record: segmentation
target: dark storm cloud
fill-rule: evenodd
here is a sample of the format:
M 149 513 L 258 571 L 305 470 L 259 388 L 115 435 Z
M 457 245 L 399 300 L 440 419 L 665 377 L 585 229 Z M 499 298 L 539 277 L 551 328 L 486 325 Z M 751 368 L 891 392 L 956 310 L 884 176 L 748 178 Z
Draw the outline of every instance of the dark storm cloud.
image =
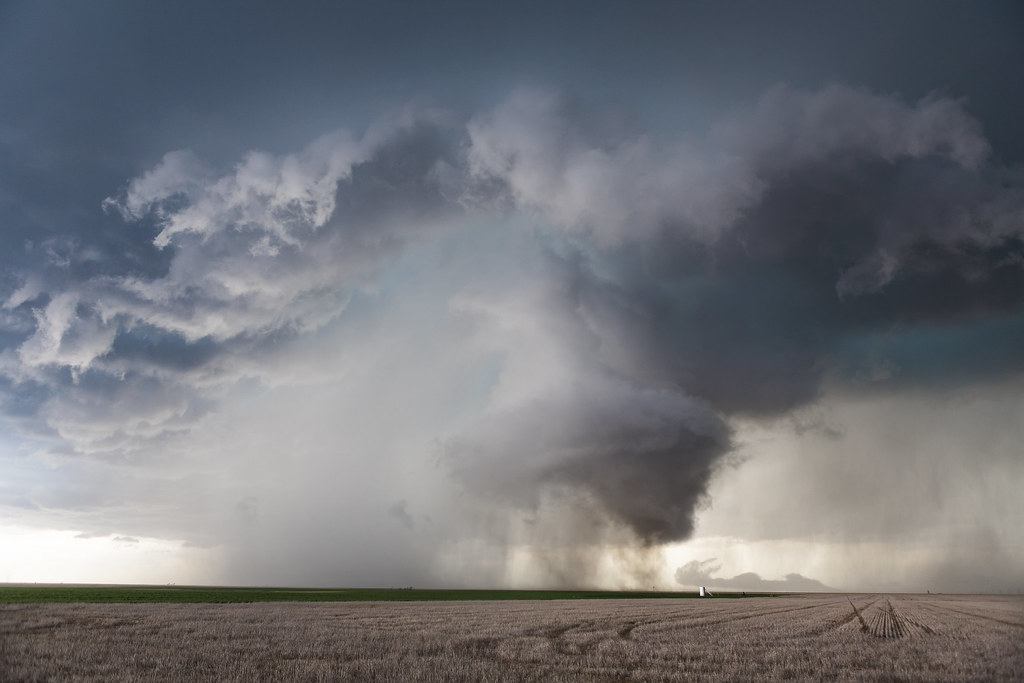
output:
M 1020 65 L 1024 63 L 1021 7 L 1011 2 L 968 7 L 924 2 L 862 3 L 849 7 L 807 2 L 774 3 L 770 13 L 756 3 L 643 2 L 627 8 L 616 2 L 520 3 L 502 8 L 469 2 L 411 3 L 302 3 L 286 8 L 188 1 L 155 8 L 121 0 L 70 6 L 51 2 L 7 3 L 0 10 L 0 208 L 5 246 L 0 257 L 4 264 L 40 264 L 23 251 L 23 245 L 74 235 L 99 255 L 89 267 L 99 273 L 132 269 L 150 277 L 168 265 L 144 229 L 125 231 L 114 216 L 100 216 L 94 206 L 127 178 L 153 166 L 168 149 L 193 149 L 214 165 L 230 163 L 254 146 L 277 154 L 296 149 L 314 136 L 342 124 L 363 127 L 384 111 L 417 99 L 453 103 L 472 112 L 489 106 L 519 83 L 569 84 L 598 98 L 626 103 L 665 133 L 715 120 L 722 110 L 779 82 L 814 88 L 835 79 L 869 84 L 880 92 L 897 92 L 913 101 L 934 90 L 967 99 L 1005 163 L 1024 159 L 1024 144 L 1014 112 L 1021 110 Z
M 398 432 L 466 382 L 473 409 L 433 428 L 455 478 L 483 502 L 532 514 L 562 496 L 565 525 L 592 540 L 619 526 L 649 543 L 688 537 L 711 475 L 731 450 L 737 417 L 780 417 L 821 397 L 824 386 L 865 393 L 962 386 L 1020 372 L 1024 335 L 1021 159 L 1021 9 L 1015 4 L 857 3 L 856 7 L 786 2 L 765 11 L 759 3 L 518 3 L 501 8 L 475 3 L 316 3 L 278 8 L 187 2 L 155 8 L 128 1 L 69 6 L 41 3 L 0 6 L 0 390 L 6 427 L 46 453 L 116 462 L 176 462 L 193 438 L 254 387 L 281 386 L 365 367 L 379 368 L 352 415 L 402 415 L 380 433 Z M 389 373 L 439 365 L 446 354 L 473 357 L 481 377 L 436 382 L 436 395 L 398 413 L 391 406 L 407 391 Z M 445 329 L 430 339 L 422 318 L 379 331 L 380 288 L 390 288 L 392 308 L 416 293 Z M 308 466 L 307 478 L 340 457 L 364 477 L 378 434 L 351 448 L 348 424 Z M 391 523 L 423 518 L 430 504 L 390 488 Z M 281 526 L 288 548 L 331 564 L 345 552 L 304 550 L 329 534 L 295 537 Z M 409 265 L 452 234 L 458 241 L 431 271 Z M 516 251 L 487 231 L 521 231 L 531 247 Z M 263 508 L 285 516 L 295 505 L 262 491 Z M 278 428 L 298 438 L 312 427 L 294 414 Z M 334 515 L 301 496 L 310 518 Z M 240 434 L 213 432 L 233 454 Z M 407 530 L 387 556 L 399 567 Z M 233 481 L 224 499 L 249 500 Z M 458 113 L 440 112 L 411 102 L 443 103 Z M 555 89 L 513 89 L 522 83 L 552 83 Z M 480 236 L 457 231 L 476 220 Z M 571 82 L 579 99 L 556 90 Z M 375 558 L 359 565 L 373 577 Z
M 1021 242 L 1024 193 L 1008 175 L 983 163 L 989 150 L 977 124 L 954 101 L 929 98 L 914 106 L 863 91 L 835 86 L 812 94 L 776 88 L 751 109 L 739 112 L 716 132 L 718 145 L 729 151 L 726 163 L 714 161 L 720 150 L 680 151 L 668 158 L 636 140 L 597 148 L 573 128 L 572 113 L 553 93 L 521 93 L 471 129 L 478 166 L 505 178 L 513 197 L 573 231 L 592 232 L 600 242 L 624 242 L 624 246 L 596 255 L 597 265 L 579 271 L 593 295 L 575 307 L 620 354 L 614 361 L 636 375 L 698 396 L 726 414 L 776 415 L 818 398 L 825 377 L 862 381 L 870 365 L 885 364 L 908 386 L 1018 371 L 1024 276 Z M 699 195 L 685 181 L 695 168 L 698 188 L 713 179 L 727 189 Z M 873 338 L 871 359 L 861 350 Z
M 731 448 L 723 419 L 743 415 L 774 417 L 817 400 L 828 378 L 852 390 L 924 389 L 993 379 L 1000 373 L 1020 373 L 1024 295 L 1020 186 L 985 161 L 989 151 L 978 125 L 952 100 L 928 98 L 913 106 L 857 89 L 835 86 L 811 93 L 776 88 L 750 110 L 741 111 L 715 132 L 718 148 L 658 151 L 641 138 L 593 137 L 586 121 L 576 127 L 577 110 L 553 92 L 521 92 L 470 125 L 472 173 L 502 179 L 513 203 L 537 212 L 567 232 L 580 252 L 554 260 L 558 283 L 546 291 L 542 310 L 576 366 L 568 377 L 611 376 L 609 383 L 568 390 L 549 387 L 514 410 L 499 411 L 474 439 L 454 445 L 457 474 L 492 496 L 535 507 L 541 491 L 567 487 L 649 541 L 685 539 L 715 463 Z M 643 399 L 649 390 L 664 392 L 658 399 L 664 418 Z M 717 181 L 717 192 L 701 192 Z
M 861 379 L 873 362 L 891 363 L 910 384 L 1021 370 L 1020 346 L 1024 276 L 1020 237 L 957 235 L 951 240 L 924 233 L 885 253 L 891 272 L 872 275 L 871 283 L 853 293 L 850 273 L 871 259 L 889 226 L 900 223 L 886 212 L 885 197 L 889 190 L 869 165 L 848 181 L 821 193 L 815 180 L 768 193 L 762 204 L 749 210 L 734 232 L 696 258 L 685 245 L 634 258 L 622 296 L 631 302 L 632 330 L 654 328 L 638 339 L 651 354 L 639 361 L 649 374 L 672 378 L 727 412 L 778 413 L 815 398 L 824 375 Z M 921 212 L 931 213 L 931 197 L 921 197 Z M 856 196 L 872 185 L 881 197 Z M 971 210 L 976 202 L 966 200 L 958 209 Z M 673 257 L 679 268 L 659 262 Z
M 481 253 L 475 260 L 521 273 L 500 287 L 475 274 L 451 305 L 471 322 L 460 342 L 490 347 L 503 366 L 481 414 L 445 436 L 445 465 L 474 496 L 521 510 L 538 510 L 551 496 L 565 495 L 596 515 L 590 538 L 622 526 L 648 544 L 688 538 L 715 467 L 732 448 L 730 420 L 740 415 L 777 416 L 816 400 L 826 379 L 879 391 L 897 384 L 911 388 L 1019 371 L 1024 274 L 1020 214 L 1024 202 L 1017 177 L 991 164 L 989 143 L 960 102 L 932 96 L 915 103 L 835 84 L 813 92 L 780 86 L 725 118 L 703 139 L 664 143 L 620 117 L 604 115 L 555 91 L 526 89 L 468 120 L 432 110 L 408 109 L 356 135 L 342 130 L 319 138 L 298 153 L 247 152 L 233 167 L 218 167 L 187 151 L 172 151 L 104 202 L 108 214 L 140 226 L 167 266 L 157 273 L 107 268 L 85 277 L 71 266 L 88 245 L 49 248 L 49 270 L 22 272 L 7 300 L 9 332 L 20 340 L 3 356 L 7 396 L 36 395 L 35 431 L 52 433 L 58 450 L 117 460 L 178 443 L 243 377 L 272 376 L 274 352 L 339 320 L 355 293 L 372 291 L 381 271 L 413 247 L 442 236 L 460 222 L 517 213 L 532 216 L 532 256 Z
M 647 544 L 688 537 L 692 531 L 695 506 L 705 492 L 714 464 L 729 448 L 729 429 L 703 406 L 681 394 L 632 386 L 620 380 L 587 377 L 578 372 L 571 388 L 552 388 L 546 397 L 517 408 L 502 411 L 450 444 L 447 453 L 452 469 L 476 494 L 530 509 L 539 507 L 545 493 L 559 492 L 569 500 L 579 495 L 580 510 L 591 507 L 614 522 L 627 525 Z M 593 532 L 575 539 L 582 545 L 600 538 L 605 520 L 594 518 Z

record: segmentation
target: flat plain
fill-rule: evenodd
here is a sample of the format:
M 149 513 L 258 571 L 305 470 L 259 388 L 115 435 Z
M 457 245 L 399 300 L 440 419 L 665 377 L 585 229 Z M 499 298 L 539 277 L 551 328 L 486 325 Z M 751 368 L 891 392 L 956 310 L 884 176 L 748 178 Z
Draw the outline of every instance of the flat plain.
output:
M 464 589 L 369 588 L 327 588 L 263 587 L 118 585 L 0 584 L 0 603 L 140 603 L 151 602 L 174 603 L 300 602 L 399 601 L 552 600 L 563 599 L 682 598 L 697 598 L 696 592 L 582 590 Z M 740 593 L 721 593 L 720 597 L 740 597 Z M 768 596 L 768 593 L 751 593 L 750 596 Z
M 889 681 L 1024 680 L 1024 597 L 1012 596 L 884 595 L 807 594 L 735 599 L 647 599 L 385 602 L 267 602 L 220 604 L 0 604 L 0 681 L 336 680 L 383 681 L 589 681 L 762 680 L 769 679 Z

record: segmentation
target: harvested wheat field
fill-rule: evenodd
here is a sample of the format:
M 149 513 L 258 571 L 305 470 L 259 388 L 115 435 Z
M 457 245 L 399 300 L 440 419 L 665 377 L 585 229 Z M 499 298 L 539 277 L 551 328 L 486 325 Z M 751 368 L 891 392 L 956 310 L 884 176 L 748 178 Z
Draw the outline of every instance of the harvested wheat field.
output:
M 930 596 L 808 595 L 767 598 L 688 600 L 586 600 L 526 601 L 199 604 L 41 604 L 0 606 L 0 681 L 68 680 L 101 681 L 120 680 L 264 680 L 553 681 L 821 679 L 868 680 L 1024 680 L 1024 599 L 1014 596 Z

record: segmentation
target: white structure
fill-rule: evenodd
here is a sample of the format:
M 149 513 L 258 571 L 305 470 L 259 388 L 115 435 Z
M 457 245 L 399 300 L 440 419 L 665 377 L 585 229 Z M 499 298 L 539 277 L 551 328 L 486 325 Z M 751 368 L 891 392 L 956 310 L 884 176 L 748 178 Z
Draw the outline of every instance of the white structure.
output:
M 699 593 L 700 597 L 712 597 L 712 596 L 711 592 L 707 590 L 705 586 L 700 586 L 699 589 Z

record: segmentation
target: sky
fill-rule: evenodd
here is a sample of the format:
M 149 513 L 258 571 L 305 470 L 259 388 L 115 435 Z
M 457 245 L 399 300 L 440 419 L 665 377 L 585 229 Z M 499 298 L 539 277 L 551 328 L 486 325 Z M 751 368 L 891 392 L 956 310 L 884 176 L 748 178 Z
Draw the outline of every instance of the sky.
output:
M 666 589 L 1020 592 L 1024 583 L 1024 132 L 1024 10 L 1013 2 L 523 2 L 495 8 L 487 3 L 139 3 L 1 2 L 0 9 L 0 539 L 0 581 L 346 586 L 659 588 Z

